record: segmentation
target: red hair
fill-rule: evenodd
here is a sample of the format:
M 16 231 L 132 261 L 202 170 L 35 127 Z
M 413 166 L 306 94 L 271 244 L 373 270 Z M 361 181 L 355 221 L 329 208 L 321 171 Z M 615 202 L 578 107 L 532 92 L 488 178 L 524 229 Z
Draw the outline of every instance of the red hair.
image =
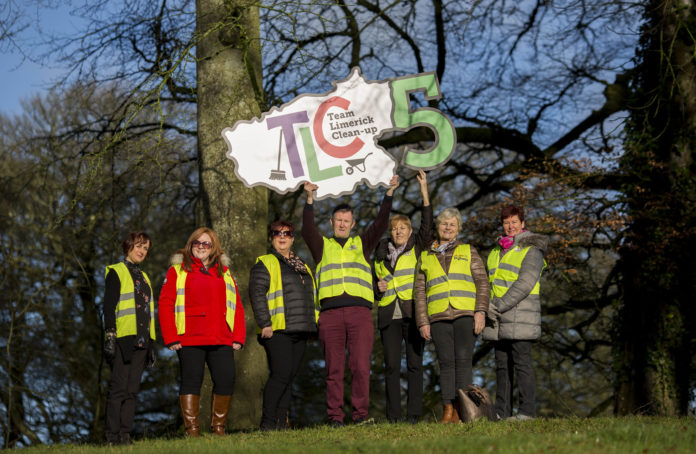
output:
M 502 207 L 500 218 L 502 224 L 504 220 L 508 218 L 513 216 L 517 216 L 520 222 L 524 222 L 524 211 L 522 208 L 512 204 Z
M 218 262 L 217 270 L 218 276 L 223 276 L 223 265 L 218 261 L 223 253 L 218 237 L 214 231 L 207 227 L 200 227 L 191 234 L 184 249 L 177 251 L 183 255 L 183 259 L 182 266 L 187 272 L 191 272 L 193 268 L 193 257 L 192 253 L 193 243 L 204 234 L 208 234 L 210 236 L 212 245 L 211 248 L 211 263 Z

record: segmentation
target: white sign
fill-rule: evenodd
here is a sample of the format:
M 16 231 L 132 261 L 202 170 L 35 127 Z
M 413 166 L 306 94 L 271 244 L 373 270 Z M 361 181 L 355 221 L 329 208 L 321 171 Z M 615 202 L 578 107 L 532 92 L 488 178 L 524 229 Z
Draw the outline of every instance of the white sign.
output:
M 363 182 L 373 187 L 381 184 L 387 186 L 397 167 L 397 161 L 377 143 L 378 138 L 386 131 L 404 131 L 416 126 L 426 126 L 434 130 L 436 140 L 435 146 L 426 152 L 405 151 L 403 164 L 409 167 L 429 169 L 443 165 L 452 154 L 456 140 L 453 123 L 438 110 L 428 107 L 411 110 L 410 105 L 410 93 L 424 91 L 426 100 L 440 97 L 439 87 L 434 73 L 425 73 L 381 81 L 367 81 L 356 66 L 345 81 L 333 82 L 335 89 L 325 94 L 305 94 L 250 121 L 239 121 L 231 128 L 224 128 L 222 134 L 228 145 L 227 157 L 234 160 L 236 176 L 248 186 L 264 185 L 281 193 L 295 190 L 307 180 L 318 186 L 315 198 L 334 197 L 354 192 L 356 187 Z

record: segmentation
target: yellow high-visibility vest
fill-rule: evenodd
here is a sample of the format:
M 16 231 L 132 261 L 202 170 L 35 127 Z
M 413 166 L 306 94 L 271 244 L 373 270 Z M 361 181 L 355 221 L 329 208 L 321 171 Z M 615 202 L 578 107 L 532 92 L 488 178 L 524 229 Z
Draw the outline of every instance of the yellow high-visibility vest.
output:
M 375 272 L 377 277 L 387 282 L 387 289 L 379 300 L 377 305 L 382 307 L 391 304 L 398 296 L 401 301 L 408 301 L 413 299 L 413 290 L 418 259 L 415 250 L 415 246 L 412 249 L 403 253 L 397 260 L 393 275 L 387 268 L 384 260 L 379 260 L 375 262 Z
M 268 254 L 263 256 L 258 257 L 256 263 L 260 261 L 263 263 L 270 275 L 270 283 L 269 288 L 266 294 L 273 331 L 282 330 L 286 328 L 284 305 L 282 283 L 282 279 L 279 259 L 273 254 Z M 309 267 L 305 265 L 313 284 L 315 305 L 315 322 L 318 321 L 319 312 L 316 299 L 317 298 L 316 285 L 314 278 Z M 260 332 L 260 327 L 257 327 L 257 331 Z
M 177 330 L 177 334 L 181 335 L 185 333 L 185 287 L 187 272 L 180 263 L 173 266 L 177 274 L 176 289 L 176 297 L 174 309 L 175 315 L 175 323 Z M 226 320 L 231 332 L 234 328 L 236 304 L 237 287 L 235 282 L 229 270 L 222 275 L 226 286 Z
M 362 298 L 373 304 L 374 298 L 372 286 L 372 274 L 370 264 L 365 260 L 360 237 L 352 237 L 347 240 L 343 247 L 333 238 L 330 239 L 323 237 L 323 253 L 321 262 L 317 266 L 316 272 L 319 291 L 318 296 L 320 303 L 323 299 L 341 295 L 345 293 L 353 296 Z
M 443 269 L 436 255 L 426 250 L 421 253 L 421 270 L 425 273 L 426 283 L 426 292 L 428 308 L 428 316 L 446 311 L 448 305 L 461 310 L 475 310 L 476 288 L 471 272 L 471 248 L 469 244 L 462 244 L 455 248 L 447 274 Z
M 523 261 L 531 246 L 525 247 L 515 246 L 501 257 L 501 248 L 498 244 L 491 252 L 488 257 L 487 262 L 489 281 L 491 285 L 491 297 L 502 297 L 519 277 L 520 269 Z M 529 295 L 540 295 L 540 275 L 538 280 Z M 545 259 L 542 269 L 546 267 Z
M 105 268 L 105 277 L 111 269 L 117 273 L 120 283 L 120 294 L 119 301 L 116 307 L 116 337 L 118 338 L 137 334 L 135 299 L 135 289 L 133 280 L 130 272 L 125 263 L 121 262 L 116 264 L 110 265 Z M 150 299 L 149 303 L 150 315 L 150 320 L 149 327 L 151 340 L 155 340 L 155 309 L 151 283 L 146 273 L 142 272 L 144 278 L 150 288 Z

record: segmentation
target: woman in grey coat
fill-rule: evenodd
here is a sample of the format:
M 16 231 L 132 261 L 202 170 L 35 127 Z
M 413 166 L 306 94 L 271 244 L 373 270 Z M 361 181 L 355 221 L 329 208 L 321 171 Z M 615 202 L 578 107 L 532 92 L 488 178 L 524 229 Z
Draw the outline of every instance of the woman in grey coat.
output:
M 519 409 L 515 419 L 530 419 L 536 416 L 535 376 L 531 355 L 533 343 L 541 336 L 540 275 L 545 266 L 544 256 L 548 245 L 548 237 L 525 230 L 524 209 L 513 205 L 503 207 L 500 217 L 504 233 L 488 257 L 487 264 L 492 297 L 488 314 L 489 320 L 483 334 L 484 340 L 494 340 L 496 367 L 496 388 L 495 409 L 498 419 L 512 418 L 513 377 L 516 370 L 519 392 Z

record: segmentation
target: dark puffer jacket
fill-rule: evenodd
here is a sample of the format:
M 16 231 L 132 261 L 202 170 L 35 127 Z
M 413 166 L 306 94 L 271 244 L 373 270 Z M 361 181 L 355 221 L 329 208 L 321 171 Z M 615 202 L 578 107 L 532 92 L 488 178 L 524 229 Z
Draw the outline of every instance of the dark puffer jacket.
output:
M 514 236 L 514 244 L 511 249 L 515 247 L 530 248 L 522 262 L 518 278 L 502 297 L 494 297 L 490 304 L 499 314 L 497 339 L 484 333 L 484 340 L 537 340 L 541 335 L 541 316 L 540 299 L 538 295 L 530 295 L 544 267 L 544 257 L 549 241 L 547 236 L 526 231 Z M 500 249 L 500 245 L 495 247 Z
M 282 256 L 273 250 L 272 254 L 279 260 L 283 293 L 283 301 L 286 327 L 284 331 L 288 333 L 296 332 L 317 333 L 317 326 L 315 320 L 314 290 L 312 278 L 309 274 L 300 273 L 286 263 Z M 252 267 L 250 274 L 249 293 L 254 317 L 258 327 L 263 328 L 271 326 L 271 318 L 266 295 L 270 287 L 270 274 L 264 263 L 260 261 Z

